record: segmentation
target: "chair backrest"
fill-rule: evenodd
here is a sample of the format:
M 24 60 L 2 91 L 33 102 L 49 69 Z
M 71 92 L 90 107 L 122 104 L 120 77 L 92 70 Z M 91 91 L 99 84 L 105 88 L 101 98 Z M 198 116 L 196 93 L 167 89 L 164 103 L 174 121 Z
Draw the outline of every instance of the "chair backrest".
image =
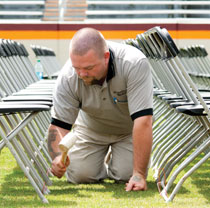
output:
M 62 67 L 58 60 L 57 60 L 55 52 L 52 49 L 45 47 L 37 45 L 31 45 L 31 47 L 33 51 L 35 54 L 36 58 L 40 60 L 43 66 L 45 75 L 46 76 L 50 78 L 55 77 L 55 73 L 58 73 Z
M 208 107 L 197 87 L 190 77 L 182 63 L 178 57 L 179 51 L 176 45 L 168 32 L 165 28 L 155 27 L 143 33 L 145 37 L 146 35 L 145 41 L 146 40 L 148 45 L 150 45 L 150 48 L 154 48 L 158 51 L 161 56 L 161 60 L 163 60 L 167 66 L 168 70 L 164 72 L 168 74 L 169 70 L 173 73 L 176 78 L 176 79 L 172 81 L 177 81 L 177 85 L 181 86 L 183 92 L 188 100 L 193 102 L 196 105 L 201 104 L 206 112 L 210 119 L 210 112 Z M 154 40 L 150 42 L 149 40 Z

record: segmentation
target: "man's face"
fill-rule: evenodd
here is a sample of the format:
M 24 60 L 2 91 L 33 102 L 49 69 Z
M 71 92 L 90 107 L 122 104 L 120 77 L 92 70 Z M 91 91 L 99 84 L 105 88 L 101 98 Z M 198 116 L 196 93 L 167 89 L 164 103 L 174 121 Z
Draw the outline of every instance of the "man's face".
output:
M 71 54 L 70 53 L 71 62 L 72 60 L 72 65 L 75 69 L 76 73 L 78 74 L 79 78 L 83 80 L 86 85 L 101 84 L 102 84 L 106 77 L 108 69 L 109 53 L 110 52 L 105 52 L 103 57 L 101 58 L 98 57 L 94 50 L 90 49 L 86 54 L 82 56 Z

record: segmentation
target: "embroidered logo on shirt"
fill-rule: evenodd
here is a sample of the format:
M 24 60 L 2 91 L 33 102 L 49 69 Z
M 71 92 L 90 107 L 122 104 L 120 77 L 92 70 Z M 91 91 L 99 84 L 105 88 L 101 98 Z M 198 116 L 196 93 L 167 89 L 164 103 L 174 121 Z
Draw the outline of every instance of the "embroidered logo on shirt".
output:
M 114 91 L 113 93 L 117 95 L 117 96 L 121 96 L 126 95 L 127 91 L 128 90 L 122 90 L 120 91 Z

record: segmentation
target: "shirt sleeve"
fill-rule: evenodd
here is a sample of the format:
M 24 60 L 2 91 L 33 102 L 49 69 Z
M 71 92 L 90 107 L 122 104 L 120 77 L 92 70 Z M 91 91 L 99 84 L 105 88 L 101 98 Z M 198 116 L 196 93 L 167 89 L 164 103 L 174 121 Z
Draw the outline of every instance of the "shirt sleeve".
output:
M 75 79 L 74 72 L 70 70 L 70 63 L 65 65 L 65 68 L 64 73 L 61 73 L 56 82 L 53 95 L 53 105 L 51 113 L 52 119 L 52 120 L 57 122 L 57 120 L 60 126 L 63 122 L 67 127 L 69 123 L 69 127 L 74 123 L 77 117 L 79 110 L 80 102 L 74 90 L 75 88 L 74 86 L 77 84 Z
M 143 58 L 144 59 L 139 59 L 134 63 L 129 63 L 130 70 L 128 70 L 127 85 L 127 90 L 128 104 L 129 110 L 132 120 L 134 120 L 140 116 L 151 115 L 153 114 L 153 82 L 152 80 L 151 69 L 147 59 Z

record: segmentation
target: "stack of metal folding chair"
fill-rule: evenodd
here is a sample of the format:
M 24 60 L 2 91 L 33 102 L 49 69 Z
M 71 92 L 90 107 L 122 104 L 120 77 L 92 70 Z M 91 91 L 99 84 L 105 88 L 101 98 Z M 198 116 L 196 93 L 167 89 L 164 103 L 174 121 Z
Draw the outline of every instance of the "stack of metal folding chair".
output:
M 1 55 L 0 59 L 1 69 L 1 87 L 4 91 L 6 97 L 1 99 L 5 102 L 18 101 L 25 101 L 48 102 L 52 103 L 52 92 L 55 80 L 43 80 L 39 81 L 35 74 L 33 66 L 28 58 L 28 54 L 23 46 L 18 47 L 18 43 L 16 46 L 16 42 L 5 40 L 1 40 L 0 46 Z M 38 123 L 42 126 L 43 132 L 48 128 L 50 116 L 50 112 L 45 112 L 40 118 L 36 118 Z
M 42 80 L 38 81 L 38 79 L 35 73 L 34 67 L 31 63 L 28 57 L 28 53 L 23 45 L 23 44 L 9 40 L 2 40 L 1 38 L 0 43 L 1 49 L 1 59 L 0 59 L 2 66 L 2 77 L 5 81 L 4 82 L 9 86 L 6 91 L 10 91 L 8 95 L 14 94 L 15 92 L 19 92 L 19 95 L 21 95 L 20 90 L 24 90 L 25 92 L 23 93 L 27 94 L 26 90 L 30 89 L 30 94 L 38 95 L 42 95 L 46 96 L 46 92 L 50 97 L 52 94 L 52 89 L 55 82 L 55 80 Z M 43 93 L 39 92 L 41 91 L 45 91 Z M 36 91 L 39 89 L 38 94 Z
M 208 56 L 208 54 L 204 46 L 200 45 L 191 45 L 193 46 L 189 46 L 180 48 L 180 51 L 179 56 L 182 63 L 188 72 L 190 76 L 199 89 L 200 90 L 209 90 L 210 88 L 210 60 Z
M 45 203 L 49 202 L 44 195 L 50 193 L 46 185 L 51 185 L 48 172 L 49 166 L 42 154 L 41 155 L 40 149 L 43 146 L 38 145 L 34 142 L 29 130 L 27 127 L 33 119 L 39 112 L 49 110 L 49 106 L 42 104 L 29 104 L 19 103 L 13 102 L 13 104 L 4 104 L 0 103 L 0 137 L 2 138 L 1 143 L 1 149 L 6 145 L 16 160 L 18 164 L 33 187 L 42 201 Z M 35 129 L 33 130 L 37 131 L 40 129 Z
M 52 90 L 55 80 L 44 80 L 38 81 L 32 65 L 28 58 L 28 54 L 24 46 L 16 42 L 8 40 L 0 40 L 0 89 L 0 106 L 0 135 L 2 139 L 0 142 L 0 150 L 2 150 L 5 146 L 9 148 L 15 159 L 42 201 L 46 204 L 48 202 L 44 195 L 49 193 L 47 186 L 52 184 L 52 183 L 49 177 L 52 176 L 50 169 L 51 159 L 48 152 L 46 142 L 46 134 L 50 121 L 50 108 L 52 104 Z
M 44 75 L 49 78 L 57 78 L 60 68 L 61 70 L 61 65 L 57 59 L 56 58 L 55 52 L 51 49 L 46 47 L 35 45 L 31 45 L 31 47 L 34 52 L 36 56 L 36 58 L 40 60 L 44 68 Z
M 188 73 L 183 63 L 178 56 L 179 51 L 170 35 L 165 28 L 155 27 L 142 34 L 137 35 L 136 40 L 131 43 L 133 41 L 128 41 L 130 45 L 134 45 L 138 42 L 138 45 L 149 60 L 151 64 L 154 83 L 154 110 L 155 122 L 153 128 L 153 142 L 151 166 L 155 172 L 154 176 L 156 180 L 160 192 L 166 201 L 172 201 L 184 181 L 210 157 L 209 123 L 210 113 L 208 103 L 209 94 L 206 92 L 200 92 Z M 183 174 L 183 170 L 194 161 L 195 164 L 181 178 L 169 196 L 168 194 L 174 182 L 179 174 Z M 198 158 L 198 162 L 195 162 L 194 158 Z

